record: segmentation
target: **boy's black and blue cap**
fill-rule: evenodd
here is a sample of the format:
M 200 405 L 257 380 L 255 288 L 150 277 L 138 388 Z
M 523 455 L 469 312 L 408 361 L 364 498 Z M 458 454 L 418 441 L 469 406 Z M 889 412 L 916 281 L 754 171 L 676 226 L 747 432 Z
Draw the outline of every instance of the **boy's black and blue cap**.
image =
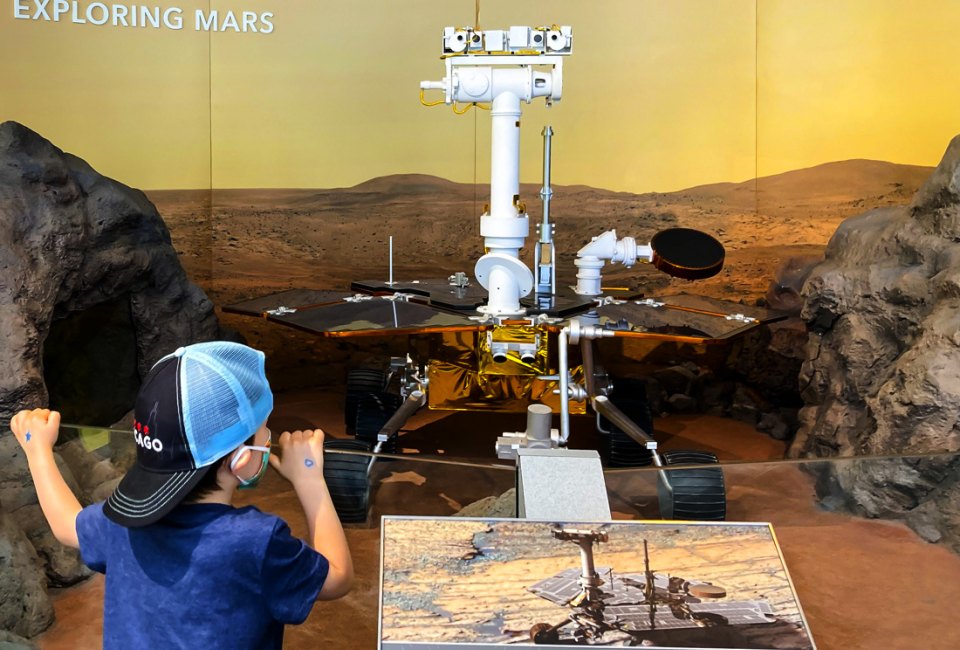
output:
M 172 510 L 217 462 L 250 438 L 266 420 L 273 407 L 273 396 L 264 372 L 264 354 L 238 343 L 215 341 L 182 347 L 158 361 L 145 378 L 138 393 L 134 413 L 134 436 L 136 443 L 137 461 L 104 504 L 104 514 L 116 523 L 130 527 L 146 526 L 159 520 Z

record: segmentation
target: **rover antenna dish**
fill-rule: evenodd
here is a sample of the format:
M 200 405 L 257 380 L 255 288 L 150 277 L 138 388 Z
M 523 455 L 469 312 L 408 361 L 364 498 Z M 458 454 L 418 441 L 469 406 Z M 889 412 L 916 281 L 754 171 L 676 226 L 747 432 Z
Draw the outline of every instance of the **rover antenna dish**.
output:
M 658 269 L 672 276 L 690 280 L 708 278 L 714 276 L 722 270 L 725 254 L 724 246 L 716 239 L 707 233 L 694 229 L 677 227 L 663 230 L 655 234 L 649 243 L 653 253 L 652 264 Z

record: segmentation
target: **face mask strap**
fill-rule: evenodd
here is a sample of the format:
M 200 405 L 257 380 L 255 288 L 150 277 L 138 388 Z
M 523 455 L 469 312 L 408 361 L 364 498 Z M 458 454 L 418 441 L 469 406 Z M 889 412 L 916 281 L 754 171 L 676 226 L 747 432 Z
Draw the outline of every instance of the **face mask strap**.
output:
M 235 450 L 232 455 L 229 464 L 229 468 L 240 483 L 239 488 L 241 489 L 254 487 L 266 472 L 272 436 L 272 432 L 267 427 L 267 440 L 265 446 L 251 445 L 242 445 Z M 257 473 L 252 477 L 248 479 L 243 479 L 235 474 L 236 469 L 243 452 L 249 450 L 250 452 L 257 451 L 262 452 L 261 465 Z
M 266 454 L 270 452 L 270 448 L 265 446 L 241 445 L 233 454 L 229 464 L 229 468 L 232 472 L 236 470 L 236 467 L 239 462 L 241 455 L 245 450 L 258 451 L 264 452 Z

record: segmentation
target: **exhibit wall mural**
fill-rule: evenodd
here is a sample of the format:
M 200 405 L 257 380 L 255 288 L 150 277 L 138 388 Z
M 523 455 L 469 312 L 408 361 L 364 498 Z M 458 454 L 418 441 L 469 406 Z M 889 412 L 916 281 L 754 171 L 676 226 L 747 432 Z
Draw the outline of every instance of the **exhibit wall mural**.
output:
M 574 30 L 574 53 L 566 63 L 563 99 L 548 109 L 541 101 L 524 107 L 521 154 L 522 195 L 534 220 L 539 214 L 542 126 L 555 129 L 553 175 L 562 281 L 572 279 L 574 250 L 609 226 L 642 239 L 671 224 L 699 228 L 716 235 L 728 249 L 726 269 L 697 287 L 698 293 L 752 301 L 762 297 L 785 260 L 818 256 L 842 219 L 875 206 L 907 203 L 957 130 L 954 109 L 960 99 L 960 62 L 952 36 L 960 25 L 960 9 L 955 2 L 721 0 L 668 2 L 627 0 L 506 2 L 469 0 L 194 2 L 119 5 L 82 1 L 9 0 L 0 17 L 0 119 L 20 122 L 113 179 L 146 191 L 168 226 L 184 268 L 218 306 L 272 290 L 298 286 L 345 288 L 353 278 L 387 277 L 387 239 L 393 235 L 397 277 L 468 272 L 483 249 L 477 226 L 488 194 L 490 115 L 476 108 L 458 116 L 447 106 L 424 107 L 418 99 L 419 81 L 443 77 L 439 35 L 445 25 L 570 24 Z M 652 292 L 678 292 L 690 286 L 649 269 L 611 275 Z

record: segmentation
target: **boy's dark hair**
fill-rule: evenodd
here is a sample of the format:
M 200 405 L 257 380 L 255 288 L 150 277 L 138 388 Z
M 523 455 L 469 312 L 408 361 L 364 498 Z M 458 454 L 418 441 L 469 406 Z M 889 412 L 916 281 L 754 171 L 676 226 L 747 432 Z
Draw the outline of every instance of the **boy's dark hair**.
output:
M 218 468 L 227 461 L 229 456 L 222 458 L 210 465 L 208 470 L 200 480 L 186 495 L 183 499 L 182 503 L 191 503 L 203 498 L 221 489 L 221 487 L 217 479 Z M 243 444 L 252 445 L 255 439 L 255 435 L 251 435 Z
M 225 459 L 220 459 L 211 465 L 208 470 L 196 485 L 183 498 L 182 503 L 193 503 L 221 489 L 221 487 L 217 479 L 218 469 Z

